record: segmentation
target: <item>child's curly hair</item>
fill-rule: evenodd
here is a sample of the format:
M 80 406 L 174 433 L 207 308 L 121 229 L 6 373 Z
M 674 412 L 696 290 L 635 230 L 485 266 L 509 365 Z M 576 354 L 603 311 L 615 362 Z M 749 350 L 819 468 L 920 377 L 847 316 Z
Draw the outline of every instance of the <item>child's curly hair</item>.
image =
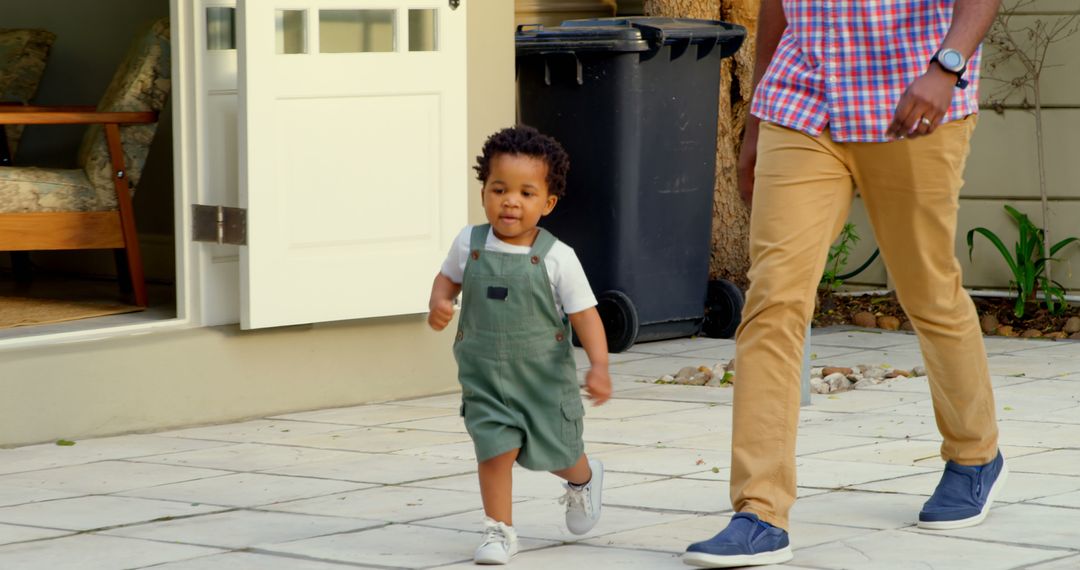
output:
M 491 135 L 486 141 L 482 150 L 482 155 L 477 157 L 477 164 L 474 168 L 480 181 L 485 184 L 490 173 L 490 162 L 496 155 L 505 154 L 530 156 L 544 161 L 548 165 L 547 180 L 549 194 L 562 198 L 566 191 L 566 179 L 569 168 L 569 156 L 560 144 L 552 137 L 542 134 L 534 128 L 524 125 L 518 125 L 513 127 L 503 129 Z

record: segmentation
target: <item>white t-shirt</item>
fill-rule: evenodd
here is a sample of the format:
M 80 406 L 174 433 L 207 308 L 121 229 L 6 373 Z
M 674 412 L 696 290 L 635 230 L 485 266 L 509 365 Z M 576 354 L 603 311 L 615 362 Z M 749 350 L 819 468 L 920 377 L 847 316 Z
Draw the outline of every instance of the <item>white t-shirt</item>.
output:
M 557 309 L 563 314 L 572 314 L 594 307 L 597 303 L 580 262 L 572 248 L 557 240 L 543 260 L 549 277 Z M 441 273 L 457 284 L 462 284 L 466 264 L 470 254 L 471 235 L 474 225 L 465 227 L 453 242 L 448 255 L 441 268 Z M 514 254 L 528 254 L 532 247 L 512 245 L 502 241 L 489 229 L 484 250 Z

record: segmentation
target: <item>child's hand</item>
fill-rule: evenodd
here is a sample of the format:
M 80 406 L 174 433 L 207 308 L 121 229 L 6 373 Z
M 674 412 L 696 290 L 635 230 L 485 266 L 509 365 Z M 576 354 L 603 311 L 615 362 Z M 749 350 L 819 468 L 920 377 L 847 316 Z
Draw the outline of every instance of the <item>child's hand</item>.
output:
M 454 311 L 452 300 L 444 299 L 433 301 L 430 307 L 428 322 L 429 326 L 436 331 L 442 331 L 449 323 L 453 319 Z
M 610 375 L 606 366 L 600 367 L 592 366 L 586 375 L 585 382 L 585 387 L 594 406 L 598 406 L 603 404 L 609 400 L 612 393 L 612 387 Z

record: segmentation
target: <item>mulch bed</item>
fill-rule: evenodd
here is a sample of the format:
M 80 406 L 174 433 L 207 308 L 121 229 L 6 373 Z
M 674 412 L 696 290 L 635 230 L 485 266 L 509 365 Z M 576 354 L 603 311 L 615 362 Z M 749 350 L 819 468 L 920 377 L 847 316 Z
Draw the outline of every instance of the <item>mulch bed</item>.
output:
M 1053 315 L 1044 307 L 1029 305 L 1023 318 L 1017 318 L 1013 313 L 1014 303 L 1013 299 L 973 297 L 985 333 L 1000 336 L 1044 336 L 1059 337 L 1073 334 L 1064 332 L 1070 318 L 1080 317 L 1080 306 L 1069 306 L 1062 315 Z M 910 330 L 908 320 L 894 294 L 834 295 L 819 293 L 818 304 L 813 321 L 813 327 L 841 325 L 851 325 L 870 326 L 871 320 L 877 320 L 877 326 L 889 322 L 879 317 L 895 317 L 899 323 L 901 330 Z M 869 313 L 877 319 L 868 319 L 867 315 L 862 315 L 862 322 L 856 323 L 855 316 L 860 313 Z M 996 327 L 990 317 L 996 318 Z

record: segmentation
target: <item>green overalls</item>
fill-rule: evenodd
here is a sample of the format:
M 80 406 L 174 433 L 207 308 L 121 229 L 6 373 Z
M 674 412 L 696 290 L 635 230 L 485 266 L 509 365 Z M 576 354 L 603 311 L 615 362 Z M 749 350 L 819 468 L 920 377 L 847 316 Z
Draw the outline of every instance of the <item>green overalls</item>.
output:
M 557 239 L 541 228 L 529 254 L 511 254 L 484 250 L 490 224 L 473 227 L 462 287 L 462 305 L 454 350 L 463 392 L 461 413 L 474 444 L 477 460 L 481 462 L 520 447 L 518 463 L 530 470 L 554 471 L 572 467 L 583 453 L 582 428 L 583 409 L 571 347 L 571 329 L 557 310 L 543 259 Z

